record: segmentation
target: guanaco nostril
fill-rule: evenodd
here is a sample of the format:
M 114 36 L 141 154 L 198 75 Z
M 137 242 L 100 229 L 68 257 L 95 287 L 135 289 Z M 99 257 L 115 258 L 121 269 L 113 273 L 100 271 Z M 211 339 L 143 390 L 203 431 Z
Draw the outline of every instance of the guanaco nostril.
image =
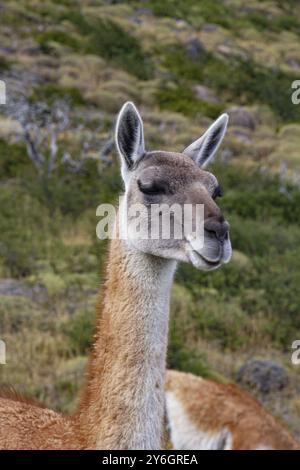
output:
M 229 224 L 225 221 L 224 222 L 220 224 L 215 232 L 217 238 L 220 242 L 224 242 L 228 237 Z
M 208 219 L 205 223 L 205 229 L 209 232 L 213 233 L 220 242 L 224 242 L 228 237 L 229 225 L 226 221 L 221 222 L 221 223 L 215 219 Z

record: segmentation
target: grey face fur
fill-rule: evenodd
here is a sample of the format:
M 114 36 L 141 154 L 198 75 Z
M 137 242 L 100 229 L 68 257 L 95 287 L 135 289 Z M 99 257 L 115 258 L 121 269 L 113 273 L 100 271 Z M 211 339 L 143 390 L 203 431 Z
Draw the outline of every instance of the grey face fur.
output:
M 188 147 L 181 153 L 158 151 L 145 152 L 142 120 L 133 103 L 128 102 L 122 107 L 117 121 L 116 132 L 116 144 L 121 160 L 121 171 L 125 186 L 125 199 L 128 207 L 133 204 L 142 204 L 144 208 L 141 212 L 139 219 L 145 231 L 149 229 L 149 211 L 156 205 L 167 204 L 168 206 L 190 204 L 194 207 L 197 204 L 204 204 L 204 244 L 200 244 L 196 234 L 177 239 L 173 236 L 167 239 L 160 237 L 155 240 L 150 238 L 142 239 L 129 236 L 128 242 L 137 249 L 155 256 L 189 262 L 199 269 L 204 270 L 216 269 L 220 265 L 229 261 L 232 253 L 229 235 L 229 227 L 215 201 L 219 191 L 219 186 L 216 177 L 203 169 L 213 157 L 223 138 L 226 130 L 228 117 L 225 113 L 217 119 L 203 136 Z M 177 221 L 175 214 L 173 223 L 184 224 L 184 220 Z M 130 227 L 131 220 L 129 215 L 127 223 Z

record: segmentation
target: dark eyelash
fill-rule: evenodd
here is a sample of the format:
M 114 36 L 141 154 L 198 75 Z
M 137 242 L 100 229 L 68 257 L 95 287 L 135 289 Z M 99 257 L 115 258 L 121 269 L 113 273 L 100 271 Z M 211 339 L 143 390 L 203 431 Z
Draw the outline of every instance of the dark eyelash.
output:
M 212 198 L 215 199 L 219 197 L 222 197 L 223 195 L 223 191 L 220 185 L 216 187 L 213 193 Z
M 142 192 L 145 194 L 152 195 L 161 194 L 165 194 L 165 188 L 161 185 L 159 185 L 154 182 L 150 185 L 143 184 L 139 179 L 138 182 L 138 186 L 141 192 Z

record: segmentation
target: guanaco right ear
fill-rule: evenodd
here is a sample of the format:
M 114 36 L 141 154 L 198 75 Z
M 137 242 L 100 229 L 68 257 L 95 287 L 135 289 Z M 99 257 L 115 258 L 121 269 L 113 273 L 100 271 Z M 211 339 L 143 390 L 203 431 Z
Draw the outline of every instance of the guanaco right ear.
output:
M 183 151 L 184 154 L 190 156 L 201 168 L 205 168 L 208 164 L 213 158 L 216 152 L 224 137 L 226 130 L 228 122 L 228 115 L 225 113 L 219 117 L 199 139 L 194 142 Z
M 126 174 L 133 169 L 135 165 L 145 152 L 143 126 L 142 119 L 135 105 L 131 102 L 126 102 L 123 106 L 119 114 L 116 126 L 116 144 L 121 160 L 123 178 L 126 179 Z

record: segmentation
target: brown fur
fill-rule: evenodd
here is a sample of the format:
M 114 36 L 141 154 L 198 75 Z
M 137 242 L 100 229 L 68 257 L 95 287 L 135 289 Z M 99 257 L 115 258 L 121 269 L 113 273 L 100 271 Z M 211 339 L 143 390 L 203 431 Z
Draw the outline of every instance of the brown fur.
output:
M 231 432 L 233 450 L 245 450 L 254 449 L 260 446 L 269 447 L 273 449 L 283 449 L 292 450 L 299 449 L 299 445 L 282 424 L 281 424 L 254 399 L 250 395 L 233 384 L 223 384 L 200 378 L 188 373 L 173 371 L 167 371 L 166 390 L 173 392 L 180 401 L 187 415 L 193 424 L 202 431 L 218 432 L 226 428 Z
M 30 405 L 40 408 L 45 408 L 45 405 L 40 402 L 36 399 L 32 397 L 27 397 L 20 394 L 13 386 L 9 385 L 10 386 L 1 386 L 0 389 L 0 399 L 5 399 Z

